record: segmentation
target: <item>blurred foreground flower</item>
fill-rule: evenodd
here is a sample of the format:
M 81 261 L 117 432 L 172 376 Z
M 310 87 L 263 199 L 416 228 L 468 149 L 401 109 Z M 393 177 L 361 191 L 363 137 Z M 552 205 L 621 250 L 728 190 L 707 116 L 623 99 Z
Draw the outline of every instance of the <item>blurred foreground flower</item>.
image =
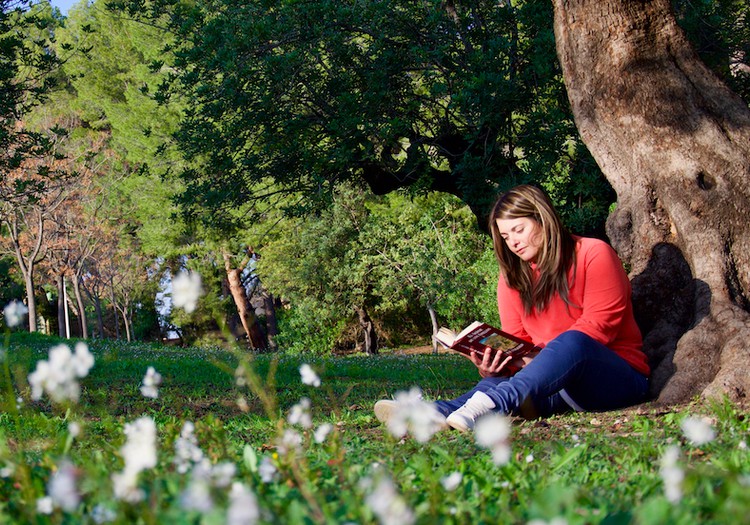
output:
M 138 476 L 141 471 L 155 467 L 157 462 L 156 449 L 156 426 L 152 418 L 142 417 L 134 422 L 126 424 L 124 430 L 127 439 L 120 451 L 125 463 L 123 471 L 112 475 L 115 497 L 132 503 L 141 501 L 144 497 L 143 491 L 138 488 Z
M 396 405 L 391 415 L 387 421 L 387 428 L 394 437 L 400 438 L 409 433 L 419 442 L 424 443 L 430 440 L 433 435 L 445 427 L 445 419 L 432 404 L 423 400 L 421 390 L 416 386 L 407 391 L 398 391 L 394 397 Z
M 194 272 L 181 272 L 172 279 L 172 305 L 177 308 L 182 308 L 188 313 L 192 313 L 197 307 L 198 300 L 202 293 L 202 283 L 200 275 Z
M 158 398 L 158 387 L 161 383 L 162 377 L 159 373 L 155 371 L 154 367 L 149 366 L 140 389 L 142 396 L 155 399 Z
M 323 443 L 326 439 L 328 435 L 333 429 L 333 425 L 329 423 L 323 423 L 315 430 L 314 435 L 314 439 L 316 443 Z
M 506 416 L 497 412 L 493 412 L 482 417 L 476 422 L 475 431 L 475 439 L 478 446 L 491 450 L 493 461 L 496 465 L 506 465 L 510 459 L 511 451 L 509 440 L 511 429 L 510 419 Z
M 40 399 L 45 391 L 53 401 L 58 403 L 68 400 L 77 402 L 80 395 L 80 387 L 77 379 L 86 376 L 94 363 L 94 358 L 85 343 L 80 342 L 75 345 L 75 354 L 66 344 L 61 344 L 50 349 L 48 360 L 41 360 L 37 362 L 36 369 L 27 377 L 32 389 L 32 397 L 35 401 Z
M 398 493 L 393 483 L 389 478 L 384 476 L 380 479 L 373 492 L 366 497 L 366 504 L 376 516 L 382 525 L 411 525 L 416 521 L 414 513 L 408 506 L 405 501 Z
M 229 495 L 229 506 L 226 521 L 227 525 L 254 525 L 260 518 L 260 512 L 257 500 L 255 494 L 242 483 L 234 482 Z
M 321 385 L 321 381 L 319 377 L 309 364 L 306 363 L 301 365 L 299 369 L 301 376 L 302 383 L 308 385 L 315 387 L 319 387 Z
M 686 438 L 694 445 L 699 446 L 710 442 L 714 440 L 716 436 L 715 430 L 713 428 L 708 419 L 690 416 L 689 416 L 681 421 L 681 428 Z
M 48 494 L 52 501 L 55 507 L 60 508 L 67 512 L 72 512 L 79 506 L 81 499 L 76 487 L 77 470 L 73 464 L 68 461 L 63 461 L 56 472 L 51 477 L 48 486 Z
M 441 483 L 444 489 L 449 492 L 455 490 L 460 484 L 463 478 L 462 472 L 455 471 L 449 475 L 442 478 Z
M 673 503 L 680 502 L 682 495 L 682 483 L 685 477 L 683 469 L 678 464 L 680 449 L 676 446 L 670 446 L 666 450 L 661 458 L 660 465 L 660 472 L 664 485 L 665 496 L 667 500 Z
M 179 473 L 184 474 L 188 472 L 193 465 L 198 463 L 203 460 L 204 456 L 202 449 L 198 446 L 197 439 L 194 433 L 195 427 L 191 421 L 184 421 L 180 436 L 174 441 L 174 449 L 175 453 L 174 462 Z
M 292 425 L 298 425 L 305 429 L 311 428 L 312 424 L 312 417 L 310 413 L 311 403 L 310 398 L 302 397 L 297 404 L 293 405 L 287 418 L 288 423 Z
M 3 312 L 6 325 L 11 328 L 21 324 L 28 313 L 28 308 L 21 301 L 13 300 L 5 306 Z

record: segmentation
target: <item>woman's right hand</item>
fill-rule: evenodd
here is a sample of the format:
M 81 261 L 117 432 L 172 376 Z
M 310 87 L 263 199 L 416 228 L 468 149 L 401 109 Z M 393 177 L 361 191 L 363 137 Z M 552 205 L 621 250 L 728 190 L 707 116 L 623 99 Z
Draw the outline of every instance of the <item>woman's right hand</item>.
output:
M 490 347 L 486 347 L 481 357 L 477 352 L 473 352 L 467 357 L 474 363 L 478 370 L 481 377 L 495 377 L 511 375 L 511 372 L 508 366 L 514 359 L 512 356 L 504 357 L 502 352 L 497 352 Z

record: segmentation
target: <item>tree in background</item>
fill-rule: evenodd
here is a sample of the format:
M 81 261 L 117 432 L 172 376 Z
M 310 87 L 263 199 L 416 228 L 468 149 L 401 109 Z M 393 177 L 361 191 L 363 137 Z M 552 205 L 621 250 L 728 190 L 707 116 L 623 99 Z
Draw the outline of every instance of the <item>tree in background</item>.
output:
M 496 264 L 489 265 L 489 276 L 481 262 L 487 253 L 486 238 L 476 227 L 474 218 L 468 208 L 445 195 L 435 195 L 414 200 L 397 193 L 377 198 L 361 187 L 343 186 L 336 192 L 331 209 L 299 219 L 285 219 L 275 238 L 262 245 L 258 272 L 266 286 L 284 299 L 290 309 L 282 311 L 282 329 L 278 344 L 306 350 L 338 348 L 350 350 L 354 348 L 370 353 L 377 352 L 376 343 L 399 344 L 424 341 L 432 319 L 455 327 L 462 326 L 466 321 L 497 314 L 496 305 L 484 308 L 494 295 Z M 351 336 L 354 327 L 357 335 Z
M 212 222 L 231 221 L 231 210 L 251 202 L 272 200 L 283 193 L 307 196 L 299 205 L 309 209 L 326 200 L 337 184 L 348 179 L 364 179 L 377 195 L 408 186 L 417 191 L 437 190 L 456 194 L 482 218 L 497 192 L 520 181 L 534 180 L 567 187 L 564 206 L 574 206 L 580 201 L 595 202 L 600 224 L 612 198 L 577 137 L 568 109 L 554 51 L 549 2 L 474 2 L 470 7 L 453 2 L 306 2 L 303 9 L 297 2 L 213 1 L 198 3 L 158 0 L 145 2 L 107 2 L 109 6 L 168 25 L 176 35 L 174 80 L 168 93 L 184 96 L 189 102 L 175 140 L 190 163 L 182 173 L 186 186 L 180 198 L 184 211 Z M 572 175 L 589 169 L 591 185 L 569 185 Z
M 386 312 L 390 309 L 404 310 L 416 300 L 429 316 L 433 337 L 441 325 L 447 324 L 459 329 L 477 319 L 497 322 L 497 303 L 487 297 L 494 298 L 497 271 L 487 238 L 476 227 L 475 218 L 466 205 L 454 197 L 444 194 L 433 194 L 426 197 L 412 199 L 400 193 L 394 193 L 383 199 L 368 204 L 372 219 L 363 238 L 377 281 L 376 289 L 381 301 L 376 311 Z M 433 339 L 433 350 L 437 350 L 437 344 Z M 491 263 L 487 273 L 487 258 Z

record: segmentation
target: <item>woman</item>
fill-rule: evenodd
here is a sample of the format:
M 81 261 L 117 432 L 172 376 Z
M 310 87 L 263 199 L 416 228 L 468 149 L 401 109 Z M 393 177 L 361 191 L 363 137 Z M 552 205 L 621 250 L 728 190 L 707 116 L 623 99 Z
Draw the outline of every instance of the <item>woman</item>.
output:
M 471 358 L 483 379 L 470 391 L 456 399 L 435 401 L 436 409 L 445 416 L 448 425 L 463 432 L 472 429 L 478 417 L 493 411 L 533 418 L 571 410 L 605 410 L 625 407 L 645 401 L 648 388 L 649 365 L 642 348 L 642 338 L 633 316 L 630 283 L 619 259 L 613 249 L 603 241 L 571 235 L 565 228 L 547 195 L 535 186 L 521 185 L 502 195 L 496 203 L 490 216 L 490 227 L 500 271 L 497 293 L 499 313 L 503 330 L 543 347 L 536 356 L 511 362 L 489 352 Z M 384 400 L 376 403 L 375 412 L 379 419 L 387 420 L 392 410 L 392 402 Z

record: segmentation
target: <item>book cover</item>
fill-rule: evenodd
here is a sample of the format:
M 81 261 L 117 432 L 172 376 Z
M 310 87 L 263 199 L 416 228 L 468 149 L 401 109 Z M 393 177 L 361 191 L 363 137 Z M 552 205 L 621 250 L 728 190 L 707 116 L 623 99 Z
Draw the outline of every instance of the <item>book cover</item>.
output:
M 447 348 L 468 355 L 475 351 L 481 357 L 487 347 L 502 352 L 505 356 L 520 357 L 540 350 L 540 348 L 529 342 L 505 332 L 500 329 L 486 323 L 476 321 L 457 334 L 448 328 L 440 328 L 436 336 L 437 341 Z

